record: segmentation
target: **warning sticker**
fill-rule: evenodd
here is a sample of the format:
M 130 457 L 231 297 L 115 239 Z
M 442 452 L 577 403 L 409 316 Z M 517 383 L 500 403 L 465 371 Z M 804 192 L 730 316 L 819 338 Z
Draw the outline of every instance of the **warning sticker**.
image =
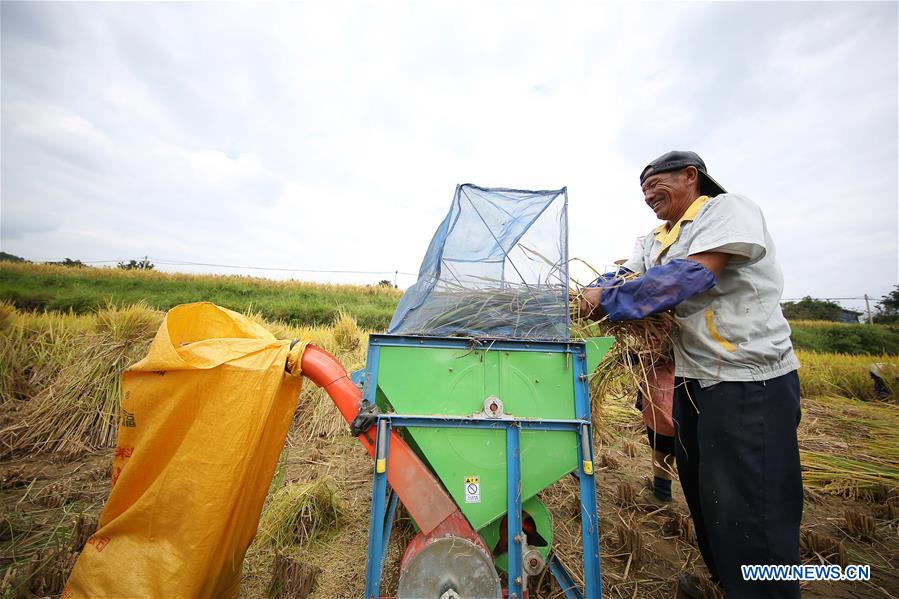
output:
M 481 503 L 480 484 L 480 476 L 470 476 L 465 478 L 465 503 Z

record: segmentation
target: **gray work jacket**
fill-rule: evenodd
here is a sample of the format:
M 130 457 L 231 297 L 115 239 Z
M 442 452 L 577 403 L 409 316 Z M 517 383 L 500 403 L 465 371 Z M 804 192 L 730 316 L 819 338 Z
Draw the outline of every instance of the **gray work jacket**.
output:
M 760 208 L 748 198 L 726 192 L 713 198 L 703 196 L 694 201 L 681 219 L 670 228 L 666 222 L 645 237 L 641 250 L 624 265 L 636 272 L 702 252 L 723 252 L 733 255 L 711 290 L 687 299 L 676 307 L 675 314 L 680 325 L 675 344 L 676 376 L 699 379 L 706 385 L 724 381 L 764 381 L 790 372 L 800 367 L 790 340 L 791 330 L 780 308 L 783 286 L 783 274 L 776 260 L 776 251 Z

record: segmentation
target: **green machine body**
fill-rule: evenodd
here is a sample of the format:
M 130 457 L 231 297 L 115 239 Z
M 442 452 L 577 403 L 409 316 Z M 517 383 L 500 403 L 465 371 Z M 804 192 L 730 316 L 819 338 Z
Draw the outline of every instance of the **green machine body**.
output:
M 408 415 L 489 418 L 574 419 L 583 416 L 576 414 L 574 360 L 585 360 L 588 373 L 592 371 L 614 342 L 612 338 L 557 342 L 371 335 L 364 381 L 366 398 L 374 397 L 380 411 Z M 490 535 L 507 510 L 505 429 L 419 428 L 411 427 L 402 433 L 441 481 L 473 528 Z M 521 501 L 526 502 L 542 490 L 577 468 L 577 440 L 572 433 L 552 431 L 523 431 L 521 435 Z

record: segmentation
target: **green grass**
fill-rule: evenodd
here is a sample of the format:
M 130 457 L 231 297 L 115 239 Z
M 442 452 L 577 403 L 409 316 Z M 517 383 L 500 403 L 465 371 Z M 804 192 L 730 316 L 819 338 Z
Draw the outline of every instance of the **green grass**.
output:
M 171 274 L 152 271 L 129 271 L 107 268 L 79 268 L 23 263 L 0 262 L 0 300 L 6 300 L 23 310 L 44 310 L 85 314 L 113 305 L 123 307 L 142 302 L 161 310 L 167 310 L 179 304 L 200 301 L 209 301 L 240 312 L 253 311 L 269 321 L 279 321 L 292 325 L 331 325 L 342 311 L 353 317 L 362 328 L 380 332 L 387 328 L 402 293 L 389 287 L 275 281 L 266 279 L 238 276 Z M 878 354 L 899 355 L 899 325 L 863 325 L 835 323 L 823 321 L 791 321 L 793 343 L 797 349 L 815 352 L 857 355 Z
M 320 325 L 333 323 L 341 310 L 353 316 L 362 327 L 373 330 L 386 330 L 401 295 L 397 290 L 382 286 L 340 285 L 271 280 L 239 276 L 171 274 L 152 271 L 128 271 L 104 268 L 76 268 L 32 264 L 0 263 L 0 300 L 6 300 L 23 310 L 71 311 L 77 314 L 88 313 L 112 304 L 121 307 L 141 302 L 161 310 L 167 310 L 179 304 L 200 301 L 209 301 L 236 311 L 254 311 L 271 321 L 281 321 L 293 325 Z
M 823 353 L 837 353 L 854 355 L 877 354 L 899 355 L 899 326 L 880 324 L 847 324 L 822 321 L 790 321 L 793 345 L 797 349 Z

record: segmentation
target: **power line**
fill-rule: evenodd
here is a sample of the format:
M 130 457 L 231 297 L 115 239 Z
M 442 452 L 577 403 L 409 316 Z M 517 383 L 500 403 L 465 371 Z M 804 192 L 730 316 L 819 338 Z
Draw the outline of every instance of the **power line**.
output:
M 820 300 L 862 300 L 866 299 L 865 296 L 857 297 L 813 297 L 807 296 L 800 298 L 783 298 L 779 301 L 801 301 L 805 299 Z
M 172 260 L 156 258 L 147 258 L 156 264 L 178 266 L 200 266 L 239 269 L 250 270 L 330 274 L 361 274 L 380 275 L 401 274 L 411 276 L 417 276 L 417 273 L 412 273 L 394 270 L 384 271 L 372 271 L 337 269 L 307 269 L 276 267 L 271 267 L 244 265 L 238 265 L 198 262 Z M 88 264 L 112 264 L 123 262 L 123 260 L 85 260 L 81 263 Z
M 330 274 L 353 274 L 380 275 L 401 274 L 407 276 L 419 276 L 415 273 L 395 270 L 383 271 L 371 271 L 340 269 L 307 269 L 224 264 L 173 260 L 161 258 L 148 258 L 156 264 L 175 266 L 198 266 L 266 271 Z M 801 301 L 808 298 L 815 300 L 832 300 L 843 301 L 872 299 L 865 296 L 853 297 L 812 297 L 806 296 L 798 298 L 782 298 L 780 302 L 795 301 Z M 82 260 L 82 264 L 117 264 L 128 260 Z
M 394 274 L 398 271 L 393 270 L 389 271 L 369 271 L 338 269 L 306 269 L 275 267 L 252 266 L 246 265 L 237 265 L 181 261 L 173 261 L 161 259 L 152 259 L 155 263 L 167 265 L 199 266 L 229 268 L 251 270 L 266 270 L 288 272 L 322 273 L 327 274 Z M 413 274 L 404 272 L 400 274 Z

